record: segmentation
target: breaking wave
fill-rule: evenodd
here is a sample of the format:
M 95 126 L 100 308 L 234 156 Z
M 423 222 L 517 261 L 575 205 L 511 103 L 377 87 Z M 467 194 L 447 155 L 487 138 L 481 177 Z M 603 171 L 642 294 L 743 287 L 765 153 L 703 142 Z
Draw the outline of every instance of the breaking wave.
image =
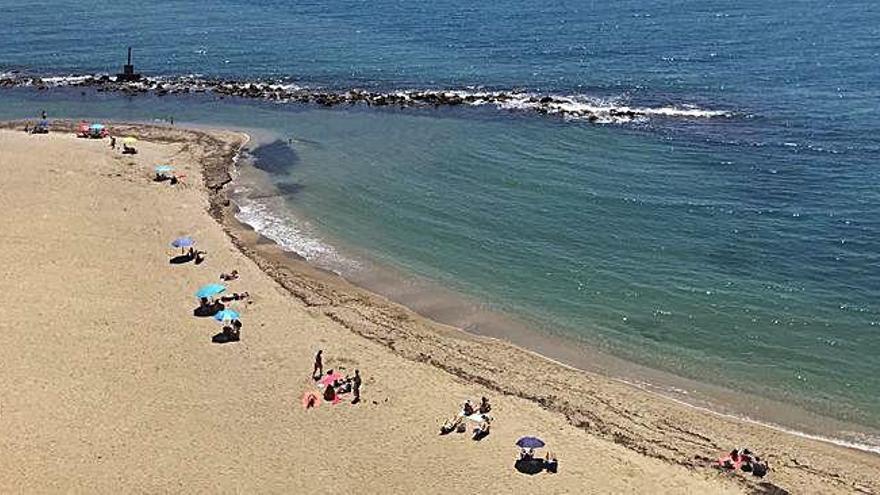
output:
M 650 107 L 634 106 L 586 95 L 543 94 L 517 90 L 503 91 L 407 89 L 388 92 L 377 92 L 354 88 L 345 90 L 331 90 L 307 87 L 276 81 L 254 81 L 227 79 L 214 79 L 193 75 L 144 77 L 137 81 L 122 81 L 108 74 L 52 76 L 43 77 L 15 72 L 0 73 L 0 87 L 90 87 L 102 91 L 115 91 L 129 94 L 150 93 L 158 95 L 196 93 L 210 93 L 223 96 L 259 99 L 283 103 L 308 103 L 326 106 L 361 104 L 371 106 L 421 107 L 460 106 L 491 106 L 503 110 L 527 112 L 561 117 L 567 120 L 585 121 L 603 124 L 614 124 L 646 121 L 652 118 L 683 119 L 707 119 L 732 117 L 733 113 L 723 110 L 705 109 L 690 105 L 681 105 Z

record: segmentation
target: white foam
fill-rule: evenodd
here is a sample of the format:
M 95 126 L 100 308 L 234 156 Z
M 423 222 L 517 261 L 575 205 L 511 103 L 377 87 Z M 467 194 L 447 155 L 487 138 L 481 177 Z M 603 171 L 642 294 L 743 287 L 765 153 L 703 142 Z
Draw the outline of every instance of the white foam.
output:
M 275 213 L 268 205 L 260 202 L 242 197 L 235 200 L 239 210 L 235 217 L 240 221 L 252 227 L 255 231 L 279 245 L 284 250 L 296 253 L 312 263 L 340 274 L 340 268 L 354 269 L 359 266 L 356 261 L 345 258 L 333 247 L 309 231 L 308 227 L 300 225 L 298 221 L 290 216 Z
M 700 119 L 730 117 L 731 113 L 722 110 L 704 109 L 691 105 L 644 107 L 626 105 L 621 98 L 605 99 L 587 95 L 541 94 L 517 90 L 507 91 L 412 89 L 401 89 L 387 93 L 375 93 L 356 88 L 340 91 L 313 89 L 280 80 L 226 80 L 206 79 L 197 74 L 179 76 L 166 76 L 146 77 L 140 81 L 124 83 L 121 88 L 147 91 L 156 90 L 179 92 L 198 92 L 215 91 L 228 94 L 274 100 L 280 102 L 318 102 L 324 104 L 363 103 L 381 105 L 425 106 L 462 104 L 474 106 L 488 105 L 503 110 L 526 111 L 555 116 L 568 120 L 587 120 L 592 122 L 613 124 L 644 121 L 654 117 Z M 42 78 L 42 83 L 54 86 L 69 86 L 101 84 L 100 75 L 69 75 Z M 5 73 L 2 77 L 11 80 L 18 86 L 31 86 L 35 81 L 33 77 L 25 77 Z M 108 81 L 119 84 L 112 75 Z

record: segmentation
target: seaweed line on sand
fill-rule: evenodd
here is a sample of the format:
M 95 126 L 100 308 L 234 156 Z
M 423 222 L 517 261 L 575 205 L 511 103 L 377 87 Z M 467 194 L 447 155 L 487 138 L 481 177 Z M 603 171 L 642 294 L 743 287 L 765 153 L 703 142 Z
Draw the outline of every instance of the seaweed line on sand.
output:
M 795 484 L 803 488 L 825 486 L 836 490 L 869 494 L 880 492 L 878 481 L 870 472 L 871 454 L 853 453 L 845 463 L 837 459 L 846 449 L 811 449 L 811 441 L 730 418 L 716 418 L 657 397 L 638 388 L 562 365 L 502 341 L 474 336 L 427 320 L 404 307 L 340 280 L 326 280 L 265 257 L 235 231 L 242 229 L 224 187 L 232 181 L 231 171 L 249 137 L 242 133 L 172 128 L 164 126 L 113 123 L 114 131 L 151 141 L 178 144 L 201 163 L 204 184 L 208 194 L 208 213 L 218 222 L 238 249 L 311 311 L 331 319 L 357 335 L 380 344 L 405 359 L 431 365 L 463 381 L 475 383 L 501 394 L 524 398 L 565 417 L 572 426 L 650 457 L 700 471 L 711 477 L 715 455 L 745 443 L 769 459 L 773 483 L 742 476 L 733 476 L 749 493 L 782 494 L 790 492 L 776 483 Z M 59 122 L 53 128 L 72 132 L 75 122 Z M 19 128 L 21 122 L 6 122 L 0 128 Z M 505 356 L 505 361 L 516 361 L 518 366 L 505 366 L 499 355 Z M 778 452 L 783 444 L 789 452 Z

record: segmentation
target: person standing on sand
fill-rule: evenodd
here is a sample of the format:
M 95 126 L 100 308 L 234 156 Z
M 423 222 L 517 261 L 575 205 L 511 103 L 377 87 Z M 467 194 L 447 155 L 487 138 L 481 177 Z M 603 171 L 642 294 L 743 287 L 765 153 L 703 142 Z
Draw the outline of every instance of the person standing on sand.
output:
M 317 380 L 323 375 L 322 350 L 319 350 L 315 357 L 314 367 L 312 375 L 313 379 Z
M 359 370 L 355 368 L 355 374 L 352 380 L 352 389 L 353 397 L 352 404 L 356 404 L 360 402 L 360 389 L 362 380 L 359 374 Z

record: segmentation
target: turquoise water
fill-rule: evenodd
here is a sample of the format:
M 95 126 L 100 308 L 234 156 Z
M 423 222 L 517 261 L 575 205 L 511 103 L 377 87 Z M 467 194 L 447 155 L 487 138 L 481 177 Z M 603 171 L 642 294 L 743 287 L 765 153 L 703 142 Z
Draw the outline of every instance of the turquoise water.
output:
M 484 87 L 572 95 L 591 101 L 652 108 L 700 108 L 729 112 L 726 118 L 649 118 L 625 125 L 601 125 L 485 108 L 417 109 L 319 108 L 191 97 L 126 97 L 70 89 L 1 91 L 0 118 L 26 117 L 45 107 L 54 115 L 150 119 L 174 114 L 176 120 L 252 128 L 266 146 L 253 151 L 277 195 L 263 197 L 269 188 L 248 182 L 246 218 L 293 250 L 345 272 L 370 259 L 452 289 L 503 312 L 523 316 L 542 330 L 572 337 L 617 356 L 684 376 L 790 403 L 870 429 L 880 428 L 880 269 L 880 194 L 876 164 L 880 155 L 878 102 L 880 11 L 874 3 L 766 2 L 683 2 L 673 9 L 660 2 L 555 2 L 544 6 L 505 1 L 482 7 L 389 2 L 244 6 L 241 2 L 212 0 L 206 9 L 168 1 L 134 8 L 135 28 L 123 33 L 115 6 L 84 2 L 58 10 L 8 6 L 13 28 L 0 36 L 0 71 L 18 69 L 51 74 L 115 71 L 125 44 L 134 44 L 140 70 L 156 74 L 200 74 L 244 79 L 271 76 L 314 87 L 394 89 Z M 94 50 L 75 49 L 88 41 Z

